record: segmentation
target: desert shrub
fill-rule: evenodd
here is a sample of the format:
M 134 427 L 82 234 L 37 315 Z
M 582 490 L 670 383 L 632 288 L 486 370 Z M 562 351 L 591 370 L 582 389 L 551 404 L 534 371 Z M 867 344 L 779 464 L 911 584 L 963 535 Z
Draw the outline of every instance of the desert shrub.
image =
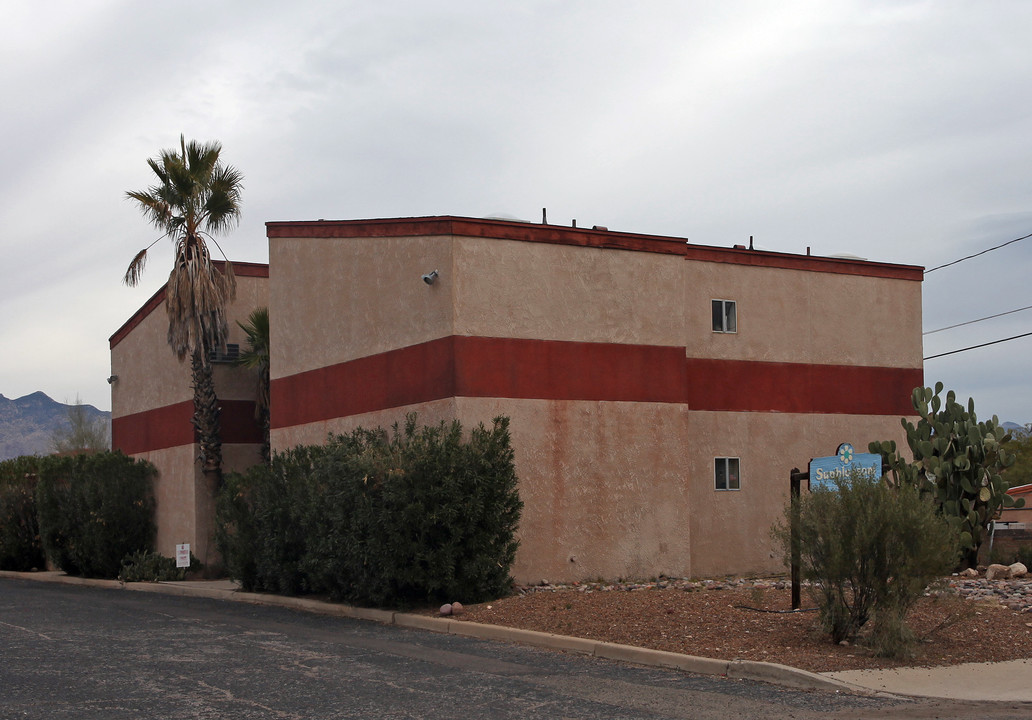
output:
M 181 581 L 185 579 L 187 572 L 200 569 L 202 565 L 191 552 L 190 557 L 190 567 L 177 567 L 176 560 L 152 551 L 139 550 L 128 555 L 122 560 L 122 566 L 117 578 L 122 582 L 156 582 Z
M 0 462 L 0 569 L 18 571 L 41 569 L 45 566 L 45 556 L 40 537 L 35 498 L 39 458 L 32 456 L 25 456 Z
M 150 463 L 130 458 L 119 452 L 102 452 L 89 455 L 40 458 L 36 500 L 42 544 L 51 562 L 69 574 L 91 577 L 116 578 L 121 570 L 121 561 L 125 556 L 139 550 L 152 551 L 156 531 L 152 485 L 156 470 Z
M 1032 569 L 1032 544 L 1024 544 L 1017 549 L 1015 560 L 1023 564 L 1029 569 Z
M 786 509 L 786 519 L 773 530 L 789 561 L 792 548 L 791 523 L 797 524 L 797 549 L 801 562 L 801 572 L 817 605 L 823 630 L 836 642 L 856 639 L 863 627 L 872 620 L 867 640 L 880 655 L 899 656 L 909 653 L 913 639 L 905 623 L 906 615 L 928 586 L 946 575 L 958 561 L 960 544 L 946 521 L 936 511 L 935 505 L 912 486 L 892 487 L 883 482 L 855 476 L 839 481 L 834 489 L 817 489 Z
M 231 575 L 245 587 L 282 592 L 328 592 L 332 597 L 360 604 L 381 606 L 442 599 L 461 599 L 470 603 L 505 593 L 511 584 L 509 573 L 518 543 L 515 536 L 521 510 L 506 417 L 496 419 L 491 430 L 479 425 L 465 441 L 459 422 L 418 428 L 413 414 L 401 429 L 396 425 L 392 431 L 362 429 L 329 438 L 326 446 L 302 448 L 274 455 L 270 467 L 255 467 L 243 475 L 230 476 L 218 499 L 217 539 Z

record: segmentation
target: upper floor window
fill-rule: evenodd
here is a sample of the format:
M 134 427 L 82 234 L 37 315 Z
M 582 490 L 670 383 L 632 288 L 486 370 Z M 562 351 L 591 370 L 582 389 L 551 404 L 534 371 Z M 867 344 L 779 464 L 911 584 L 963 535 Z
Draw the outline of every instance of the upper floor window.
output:
M 712 300 L 712 320 L 714 332 L 731 333 L 737 333 L 737 321 L 736 302 L 729 300 Z
M 719 457 L 715 459 L 715 490 L 740 490 L 740 458 Z

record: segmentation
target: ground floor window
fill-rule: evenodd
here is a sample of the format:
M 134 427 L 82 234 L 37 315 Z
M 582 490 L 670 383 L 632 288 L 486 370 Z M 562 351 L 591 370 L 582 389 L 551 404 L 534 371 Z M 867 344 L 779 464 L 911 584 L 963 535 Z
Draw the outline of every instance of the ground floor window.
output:
M 715 490 L 740 490 L 740 458 L 719 457 L 715 459 Z

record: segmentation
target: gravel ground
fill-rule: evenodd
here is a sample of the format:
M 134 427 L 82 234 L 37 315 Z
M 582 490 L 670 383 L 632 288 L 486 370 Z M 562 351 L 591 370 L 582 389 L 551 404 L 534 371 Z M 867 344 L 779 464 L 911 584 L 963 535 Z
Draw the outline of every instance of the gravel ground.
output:
M 915 658 L 901 662 L 874 657 L 862 646 L 837 646 L 816 630 L 817 616 L 804 588 L 802 612 L 790 613 L 790 585 L 786 579 L 731 579 L 698 581 L 667 579 L 643 583 L 548 585 L 520 588 L 518 594 L 491 602 L 467 606 L 458 619 L 555 633 L 721 659 L 743 659 L 775 662 L 816 672 L 918 665 L 933 666 L 1032 658 L 1032 579 L 993 581 L 953 578 L 948 583 L 955 592 L 923 597 L 907 621 L 921 640 Z

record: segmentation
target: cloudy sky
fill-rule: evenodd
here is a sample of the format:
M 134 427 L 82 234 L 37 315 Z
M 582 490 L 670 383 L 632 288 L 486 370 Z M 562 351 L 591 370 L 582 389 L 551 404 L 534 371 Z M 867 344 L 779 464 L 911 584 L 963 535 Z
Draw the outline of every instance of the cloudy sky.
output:
M 443 214 L 537 218 L 546 206 L 550 222 L 684 237 L 691 242 L 724 246 L 749 241 L 770 250 L 821 255 L 848 252 L 874 260 L 934 267 L 1032 233 L 1032 2 L 925 1 L 636 2 L 596 0 L 305 2 L 60 0 L 0 3 L 0 393 L 11 399 L 40 389 L 61 402 L 76 398 L 108 410 L 109 336 L 165 281 L 172 253 L 167 242 L 156 247 L 140 288 L 128 289 L 119 282 L 129 260 L 156 235 L 123 195 L 152 183 L 146 159 L 186 138 L 222 141 L 224 158 L 245 174 L 243 223 L 221 243 L 232 260 L 267 261 L 266 221 L 365 218 Z M 928 274 L 924 288 L 925 331 L 1032 305 L 1028 277 L 1032 238 Z M 979 415 L 1032 423 L 1032 336 L 926 361 L 926 378 L 975 397 Z M 925 356 L 1032 332 L 1032 309 L 925 336 Z

